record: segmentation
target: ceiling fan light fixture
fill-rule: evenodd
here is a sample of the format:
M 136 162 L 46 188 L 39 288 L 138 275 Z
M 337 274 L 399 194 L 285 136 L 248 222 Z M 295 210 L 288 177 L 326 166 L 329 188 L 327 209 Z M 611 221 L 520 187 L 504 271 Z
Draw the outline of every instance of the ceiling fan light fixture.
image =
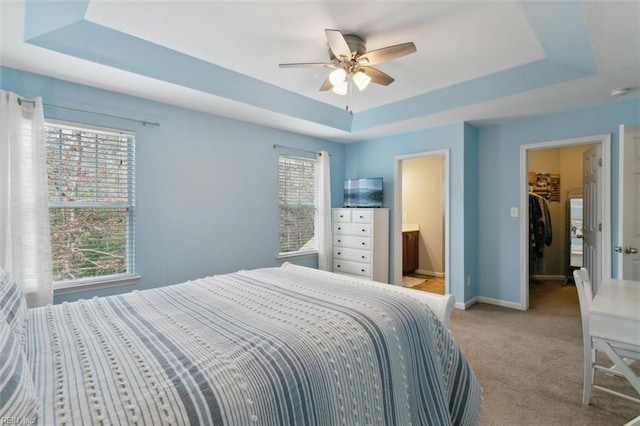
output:
M 361 92 L 371 83 L 386 86 L 394 82 L 394 78 L 377 69 L 369 66 L 383 63 L 417 52 L 415 44 L 411 42 L 388 46 L 373 50 L 367 51 L 364 38 L 353 34 L 342 34 L 340 30 L 330 29 L 324 29 L 329 49 L 329 62 L 299 63 L 289 63 L 279 64 L 280 68 L 316 68 L 320 67 L 333 70 L 320 86 L 319 91 L 323 92 L 331 90 L 338 95 L 352 95 L 352 82 Z
M 343 68 L 338 68 L 331 72 L 329 76 L 329 80 L 334 87 L 334 88 L 338 87 L 342 85 L 346 82 L 347 73 L 346 72 Z
M 342 96 L 346 95 L 348 91 L 348 83 L 346 79 L 342 82 L 342 84 L 334 86 L 332 90 L 335 93 Z
M 357 71 L 353 76 L 353 81 L 360 91 L 364 90 L 369 84 L 371 81 L 371 77 L 370 77 L 363 71 Z

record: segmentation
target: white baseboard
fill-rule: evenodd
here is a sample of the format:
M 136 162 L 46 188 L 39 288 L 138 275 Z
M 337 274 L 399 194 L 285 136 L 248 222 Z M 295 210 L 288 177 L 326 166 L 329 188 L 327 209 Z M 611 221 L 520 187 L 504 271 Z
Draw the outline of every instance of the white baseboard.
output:
M 419 269 L 416 269 L 415 273 L 425 275 L 438 277 L 442 277 L 441 278 L 445 276 L 445 273 L 443 272 L 436 272 Z
M 478 296 L 471 299 L 465 303 L 460 302 L 456 302 L 453 306 L 457 309 L 465 310 L 477 303 L 485 303 L 508 308 L 519 310 L 523 310 L 520 304 L 514 302 L 510 302 L 498 299 L 489 298 L 485 297 Z
M 476 303 L 478 302 L 478 297 L 475 297 L 465 303 L 460 302 L 456 302 L 454 305 L 454 308 L 458 309 L 465 310 L 472 306 Z
M 477 297 L 477 302 L 485 303 L 518 310 L 523 310 L 521 305 L 519 303 L 504 301 L 505 300 L 496 299 L 485 297 Z
M 564 275 L 530 275 L 530 279 L 535 280 L 564 280 L 568 277 Z

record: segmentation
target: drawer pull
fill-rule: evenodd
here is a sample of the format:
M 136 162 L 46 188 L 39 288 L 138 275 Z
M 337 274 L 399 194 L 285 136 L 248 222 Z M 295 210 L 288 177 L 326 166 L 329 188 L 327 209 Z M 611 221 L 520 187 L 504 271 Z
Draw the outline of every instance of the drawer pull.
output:
M 338 242 L 341 242 L 341 240 L 338 240 Z
M 336 229 L 340 230 L 343 228 L 339 227 Z
M 361 269 L 361 272 L 365 272 L 365 269 Z
M 363 256 L 360 257 L 363 259 L 365 259 L 367 257 L 363 255 Z
M 337 252 L 338 255 L 341 255 L 341 252 Z
M 340 268 L 342 266 L 338 264 L 337 267 L 338 268 Z
M 364 242 L 361 243 L 363 246 L 367 244 Z
M 362 232 L 366 232 L 366 229 L 362 229 Z

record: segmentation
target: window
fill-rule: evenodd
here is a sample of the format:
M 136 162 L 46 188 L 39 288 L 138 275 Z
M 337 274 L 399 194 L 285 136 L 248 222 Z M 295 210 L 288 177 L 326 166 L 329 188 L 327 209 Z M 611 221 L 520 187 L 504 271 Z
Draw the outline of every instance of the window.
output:
M 135 135 L 128 132 L 96 130 L 46 122 L 46 135 L 49 205 L 54 286 L 58 288 L 72 287 L 88 281 L 106 281 L 134 275 L 134 211 L 135 207 L 134 160 Z
M 316 196 L 316 160 L 284 156 L 280 156 L 278 178 L 279 194 L 279 255 L 290 255 L 317 251 L 316 226 L 317 207 Z

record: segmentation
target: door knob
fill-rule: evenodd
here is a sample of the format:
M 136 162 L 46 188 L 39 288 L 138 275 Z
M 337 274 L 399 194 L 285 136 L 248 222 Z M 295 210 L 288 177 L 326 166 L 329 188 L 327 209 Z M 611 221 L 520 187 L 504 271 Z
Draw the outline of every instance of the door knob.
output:
M 637 254 L 639 249 L 631 247 L 630 246 L 626 246 L 624 249 L 624 253 L 627 254 Z

